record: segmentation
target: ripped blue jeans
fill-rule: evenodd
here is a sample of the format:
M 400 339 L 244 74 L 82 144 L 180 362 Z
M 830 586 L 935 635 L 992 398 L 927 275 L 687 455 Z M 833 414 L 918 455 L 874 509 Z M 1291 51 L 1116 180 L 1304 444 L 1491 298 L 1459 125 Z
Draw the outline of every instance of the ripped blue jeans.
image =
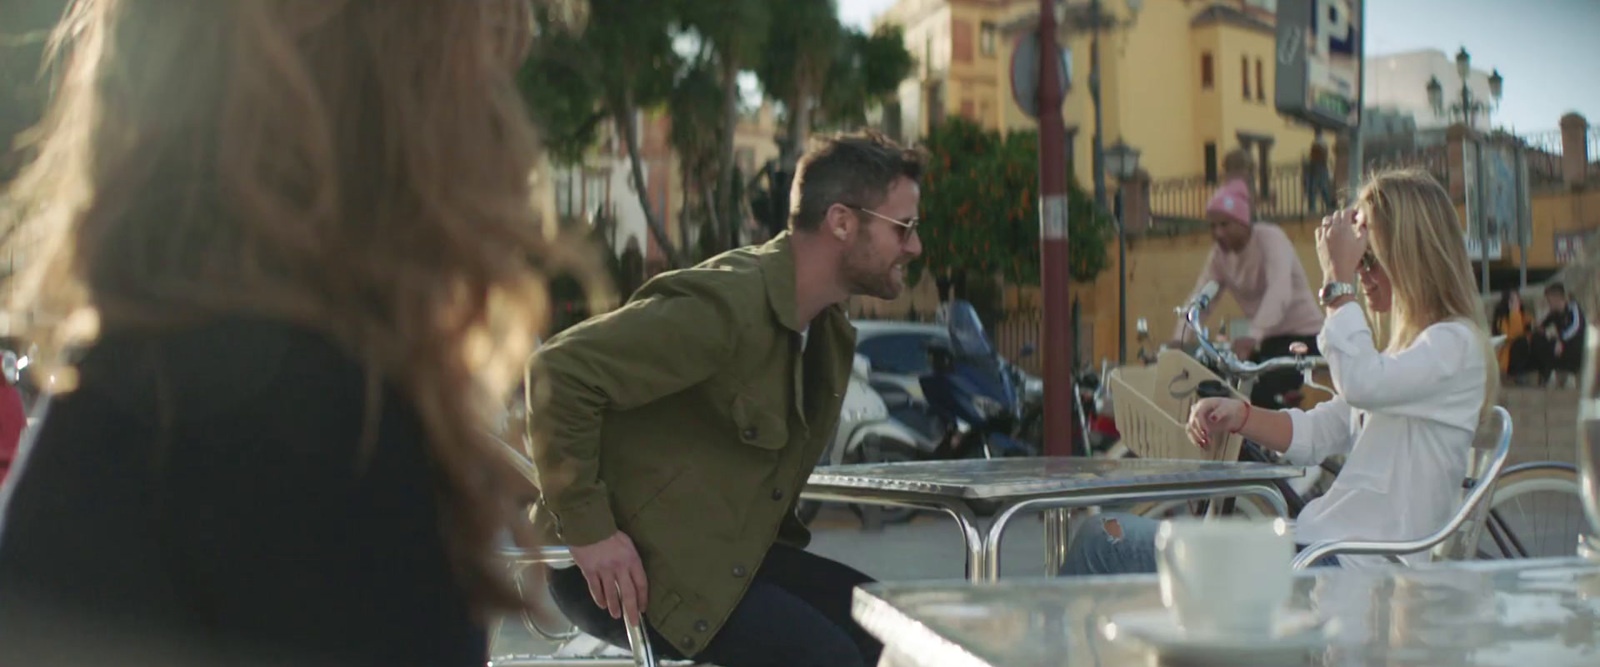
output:
M 1076 534 L 1059 574 L 1064 576 L 1142 573 L 1155 573 L 1157 569 L 1154 540 L 1160 524 L 1158 520 L 1130 514 L 1109 512 L 1088 519 Z M 1312 567 L 1338 566 L 1337 557 L 1329 556 L 1318 560 Z

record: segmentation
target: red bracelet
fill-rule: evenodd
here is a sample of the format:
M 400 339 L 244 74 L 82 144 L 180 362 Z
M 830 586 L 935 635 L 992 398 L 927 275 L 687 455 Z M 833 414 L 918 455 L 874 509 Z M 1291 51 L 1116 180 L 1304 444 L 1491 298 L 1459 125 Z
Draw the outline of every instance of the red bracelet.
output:
M 1231 431 L 1232 434 L 1238 434 L 1248 422 L 1248 420 L 1251 414 L 1252 407 L 1249 401 L 1243 401 L 1246 408 L 1246 412 L 1244 418 L 1242 419 L 1238 428 Z

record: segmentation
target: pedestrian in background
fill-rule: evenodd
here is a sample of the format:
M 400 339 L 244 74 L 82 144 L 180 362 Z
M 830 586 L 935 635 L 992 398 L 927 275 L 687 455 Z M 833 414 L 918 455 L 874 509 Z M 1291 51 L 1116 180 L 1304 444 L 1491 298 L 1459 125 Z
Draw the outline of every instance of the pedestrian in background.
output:
M 1513 384 L 1521 385 L 1525 375 L 1534 371 L 1533 352 L 1532 318 L 1516 290 L 1505 290 L 1496 306 L 1492 319 L 1492 335 L 1506 337 L 1497 351 L 1497 358 L 1502 373 Z
M 1558 387 L 1574 384 L 1583 362 L 1583 337 L 1585 329 L 1584 315 L 1578 305 L 1570 299 L 1564 284 L 1557 282 L 1546 286 L 1545 297 L 1549 309 L 1535 334 L 1534 350 L 1541 386 L 1549 386 L 1552 382 Z

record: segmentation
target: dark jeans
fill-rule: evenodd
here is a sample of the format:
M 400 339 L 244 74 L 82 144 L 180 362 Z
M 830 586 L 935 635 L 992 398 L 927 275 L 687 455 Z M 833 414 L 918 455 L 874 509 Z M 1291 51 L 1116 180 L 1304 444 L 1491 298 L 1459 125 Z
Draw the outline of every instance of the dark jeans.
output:
M 1300 389 L 1303 384 L 1303 376 L 1292 370 L 1283 370 L 1265 374 L 1258 378 L 1251 392 L 1251 403 L 1257 407 L 1272 409 L 1280 409 L 1297 406 L 1284 404 L 1281 398 L 1284 394 Z M 1308 356 L 1315 356 L 1320 354 L 1315 335 L 1306 336 L 1290 335 L 1281 335 L 1267 338 L 1259 342 L 1255 360 L 1259 361 L 1276 358 L 1292 356 L 1290 349 L 1291 344 L 1297 342 L 1305 343 L 1309 347 Z
M 725 624 L 701 652 L 693 656 L 696 661 L 726 667 L 871 667 L 877 664 L 882 645 L 856 624 L 850 614 L 854 587 L 874 581 L 868 576 L 840 563 L 788 546 L 774 545 L 769 551 L 743 599 L 736 606 Z M 627 647 L 626 629 L 621 619 L 612 619 L 607 611 L 595 605 L 581 572 L 576 566 L 552 571 L 549 582 L 551 594 L 561 611 L 583 631 L 619 647 Z M 647 631 L 659 659 L 689 660 L 652 628 Z
M 1335 203 L 1333 187 L 1330 174 L 1326 165 L 1309 167 L 1305 179 L 1305 193 L 1308 212 L 1315 213 L 1329 212 L 1335 210 Z
M 1564 345 L 1561 353 L 1557 354 L 1555 349 L 1557 340 L 1540 334 L 1535 334 L 1532 346 L 1535 366 L 1541 383 L 1547 382 L 1555 371 L 1576 374 L 1581 372 L 1583 358 L 1582 341 L 1581 337 Z
M 1534 339 L 1530 337 L 1513 338 L 1506 343 L 1509 347 L 1508 362 L 1504 372 L 1514 379 L 1539 369 L 1535 361 L 1534 347 Z

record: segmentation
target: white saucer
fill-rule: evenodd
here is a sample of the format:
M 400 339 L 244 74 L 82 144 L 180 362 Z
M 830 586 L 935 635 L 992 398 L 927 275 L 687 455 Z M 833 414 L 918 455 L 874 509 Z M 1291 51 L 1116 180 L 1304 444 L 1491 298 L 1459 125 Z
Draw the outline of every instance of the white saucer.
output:
M 1165 664 L 1239 664 L 1246 661 L 1271 660 L 1280 663 L 1284 659 L 1326 646 L 1335 625 L 1307 610 L 1283 610 L 1276 618 L 1272 635 L 1267 636 L 1249 635 L 1200 635 L 1187 633 L 1180 628 L 1169 609 L 1159 608 L 1115 613 L 1101 627 L 1102 634 L 1112 641 L 1129 641 L 1143 645 L 1159 654 Z

